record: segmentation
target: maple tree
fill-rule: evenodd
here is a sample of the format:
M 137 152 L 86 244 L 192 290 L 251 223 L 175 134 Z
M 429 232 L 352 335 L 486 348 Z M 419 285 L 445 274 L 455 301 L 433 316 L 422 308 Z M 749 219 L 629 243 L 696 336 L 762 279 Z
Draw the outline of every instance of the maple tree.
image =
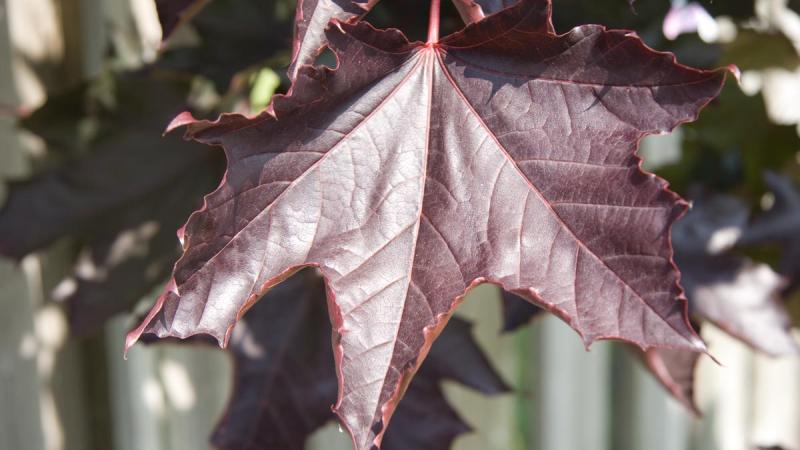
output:
M 448 448 L 456 435 L 468 429 L 444 398 L 439 383 L 448 378 L 490 394 L 506 389 L 470 337 L 468 324 L 449 316 L 471 286 L 488 281 L 505 288 L 505 328 L 512 331 L 543 310 L 555 313 L 578 331 L 587 345 L 597 339 L 620 339 L 640 346 L 643 362 L 674 396 L 692 409 L 693 368 L 703 347 L 689 323 L 673 257 L 672 244 L 693 319 L 719 326 L 769 355 L 796 353 L 780 296 L 789 293 L 777 273 L 730 250 L 769 241 L 794 242 L 789 225 L 796 214 L 790 180 L 765 183 L 778 195 L 777 207 L 750 226 L 743 204 L 720 211 L 712 202 L 699 201 L 670 239 L 669 229 L 687 206 L 661 179 L 641 170 L 635 152 L 639 139 L 696 118 L 700 109 L 719 93 L 725 72 L 696 70 L 677 64 L 671 55 L 650 50 L 632 33 L 587 25 L 556 35 L 548 1 L 453 0 L 468 28 L 438 39 L 438 1 L 432 3 L 429 42 L 411 42 L 398 30 L 378 30 L 362 20 L 377 1 L 299 0 L 286 95 L 275 96 L 269 109 L 254 117 L 226 113 L 212 123 L 182 113 L 171 126 L 187 126 L 187 138 L 224 147 L 229 167 L 222 182 L 180 232 L 184 253 L 163 296 L 144 323 L 130 335 L 128 345 L 143 332 L 180 337 L 206 333 L 229 345 L 236 364 L 236 390 L 212 441 L 221 448 L 301 448 L 309 433 L 331 419 L 333 402 L 359 448 Z M 0 251 L 18 258 L 65 235 L 77 237 L 95 272 L 87 274 L 76 264 L 77 285 L 65 295 L 74 334 L 89 333 L 111 315 L 129 309 L 142 294 L 165 278 L 178 254 L 171 233 L 219 177 L 222 155 L 154 132 L 182 109 L 202 109 L 185 102 L 191 87 L 161 73 L 175 69 L 203 75 L 221 89 L 241 90 L 243 70 L 288 48 L 289 27 L 275 15 L 270 2 L 156 1 L 165 35 L 190 19 L 202 40 L 198 47 L 170 49 L 145 74 L 119 79 L 122 108 L 107 113 L 127 133 L 91 142 L 94 158 L 78 158 L 63 169 L 11 187 L 9 200 L 0 214 Z M 44 108 L 26 120 L 26 125 L 55 145 L 71 138 Z M 721 129 L 699 135 L 716 145 L 738 140 L 753 146 L 776 134 L 769 130 L 740 139 Z M 720 250 L 707 251 L 720 228 L 740 227 L 742 239 Z M 337 69 L 313 65 L 326 45 L 337 56 Z M 310 271 L 291 273 L 313 265 L 325 279 L 331 324 L 323 308 L 322 280 Z M 791 252 L 784 252 L 783 274 L 796 277 Z M 129 151 L 132 142 L 145 143 L 143 153 Z M 718 121 L 727 130 L 729 117 Z

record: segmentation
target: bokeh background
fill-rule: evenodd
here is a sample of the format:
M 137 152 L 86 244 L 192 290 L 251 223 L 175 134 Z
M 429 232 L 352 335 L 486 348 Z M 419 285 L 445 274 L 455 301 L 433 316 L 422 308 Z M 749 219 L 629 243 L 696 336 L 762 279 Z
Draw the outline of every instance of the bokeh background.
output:
M 151 303 L 177 254 L 174 232 L 204 194 L 214 188 L 222 167 L 219 152 L 181 142 L 177 136 L 160 137 L 172 116 L 186 108 L 209 117 L 223 111 L 253 112 L 266 106 L 272 93 L 286 89 L 294 3 L 290 0 L 216 0 L 163 44 L 154 0 L 1 0 L 0 5 L 0 205 L 16 219 L 0 231 L 13 234 L 15 245 L 0 262 L 0 450 L 190 450 L 208 448 L 208 437 L 232 390 L 232 361 L 222 349 L 172 343 L 134 347 L 126 362 L 121 358 L 125 332 Z M 764 307 L 746 300 L 775 290 L 781 313 L 790 318 L 800 300 L 790 284 L 797 280 L 800 228 L 800 136 L 800 2 L 794 0 L 636 1 L 632 8 L 626 0 L 554 0 L 555 24 L 560 33 L 582 22 L 636 30 L 651 47 L 676 53 L 680 62 L 704 68 L 736 63 L 742 70 L 741 84 L 732 81 L 696 123 L 679 128 L 674 134 L 646 139 L 641 148 L 647 167 L 657 172 L 721 226 L 712 226 L 708 240 L 757 266 L 756 276 L 697 282 L 746 303 L 737 313 L 744 327 L 759 327 Z M 456 440 L 457 450 L 743 450 L 776 448 L 800 450 L 800 359 L 796 356 L 771 357 L 706 321 L 701 332 L 720 365 L 703 356 L 694 372 L 696 404 L 704 414 L 700 419 L 671 397 L 631 352 L 618 343 L 598 343 L 587 354 L 576 334 L 558 320 L 546 316 L 512 333 L 500 334 L 502 316 L 493 287 L 474 290 L 458 314 L 473 321 L 477 340 L 514 391 L 489 397 L 452 383 L 445 386 L 447 397 L 474 431 Z M 385 0 L 366 20 L 396 26 L 421 39 L 427 25 L 427 1 Z M 773 212 L 773 235 L 746 248 L 732 248 L 745 225 Z M 307 447 L 316 450 L 348 450 L 347 436 L 333 423 L 314 434 Z M 458 28 L 459 18 L 448 4 L 442 29 Z M 705 204 L 718 204 L 719 194 L 738 206 L 703 210 Z M 688 255 L 686 265 L 699 262 Z

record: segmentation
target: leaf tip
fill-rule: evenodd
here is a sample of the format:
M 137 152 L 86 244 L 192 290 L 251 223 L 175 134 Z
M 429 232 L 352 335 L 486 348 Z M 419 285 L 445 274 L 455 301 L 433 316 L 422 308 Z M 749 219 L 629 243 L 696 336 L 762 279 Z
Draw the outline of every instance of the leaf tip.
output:
M 174 118 L 172 120 L 167 126 L 161 136 L 168 134 L 178 128 L 189 125 L 198 121 L 194 117 L 191 112 L 187 111 L 183 111 Z
M 136 333 L 137 330 L 133 330 L 126 335 L 124 348 L 123 355 L 123 359 L 126 360 L 128 359 L 128 352 L 139 339 L 139 334 Z
M 726 66 L 722 69 L 729 73 L 736 79 L 737 83 L 741 84 L 741 71 L 738 66 L 734 64 L 730 64 Z
M 123 357 L 127 359 L 128 351 L 136 344 L 151 322 L 161 311 L 163 307 L 167 297 L 170 293 L 177 294 L 176 284 L 174 278 L 171 278 L 164 291 L 164 293 L 159 296 L 155 304 L 142 321 L 137 327 L 127 333 L 125 340 L 125 344 Z

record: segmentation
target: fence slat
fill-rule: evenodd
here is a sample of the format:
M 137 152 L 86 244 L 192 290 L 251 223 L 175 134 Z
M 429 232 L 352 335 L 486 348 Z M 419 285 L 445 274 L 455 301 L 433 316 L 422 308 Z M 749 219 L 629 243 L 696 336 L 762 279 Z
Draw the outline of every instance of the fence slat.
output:
M 800 375 L 800 360 L 791 357 L 773 358 L 757 354 L 755 358 L 753 424 L 752 443 L 765 447 L 778 446 L 789 449 L 796 449 L 800 448 Z
M 607 450 L 610 437 L 609 428 L 609 402 L 608 393 L 610 364 L 608 343 L 595 343 L 588 354 L 577 334 L 561 321 L 549 315 L 535 324 L 535 331 L 532 335 L 533 345 L 538 347 L 538 357 L 532 361 L 532 371 L 537 371 L 534 395 L 538 418 L 534 429 L 537 448 L 567 450 Z
M 14 405 L 14 408 L 0 408 L 0 450 L 25 449 L 44 449 L 44 438 L 41 425 L 38 397 L 39 379 L 36 361 L 37 344 L 33 329 L 33 309 L 28 299 L 28 291 L 22 271 L 8 260 L 0 260 L 0 284 L 2 291 L 0 298 L 0 405 Z
M 753 351 L 737 340 L 711 325 L 705 324 L 702 335 L 708 344 L 711 352 L 720 361 L 720 366 L 708 358 L 701 359 L 696 372 L 698 406 L 704 414 L 704 421 L 696 425 L 694 448 L 717 448 L 723 450 L 751 450 L 750 438 L 752 411 L 751 395 L 753 386 Z

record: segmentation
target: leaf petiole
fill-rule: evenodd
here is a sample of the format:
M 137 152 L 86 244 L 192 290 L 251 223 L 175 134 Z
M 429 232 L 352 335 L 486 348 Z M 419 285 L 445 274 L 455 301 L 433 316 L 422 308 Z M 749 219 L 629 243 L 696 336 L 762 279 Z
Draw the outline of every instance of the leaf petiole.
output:
M 440 9 L 440 0 L 431 0 L 431 6 L 430 10 L 429 23 L 427 44 L 430 45 L 438 43 L 439 35 Z

